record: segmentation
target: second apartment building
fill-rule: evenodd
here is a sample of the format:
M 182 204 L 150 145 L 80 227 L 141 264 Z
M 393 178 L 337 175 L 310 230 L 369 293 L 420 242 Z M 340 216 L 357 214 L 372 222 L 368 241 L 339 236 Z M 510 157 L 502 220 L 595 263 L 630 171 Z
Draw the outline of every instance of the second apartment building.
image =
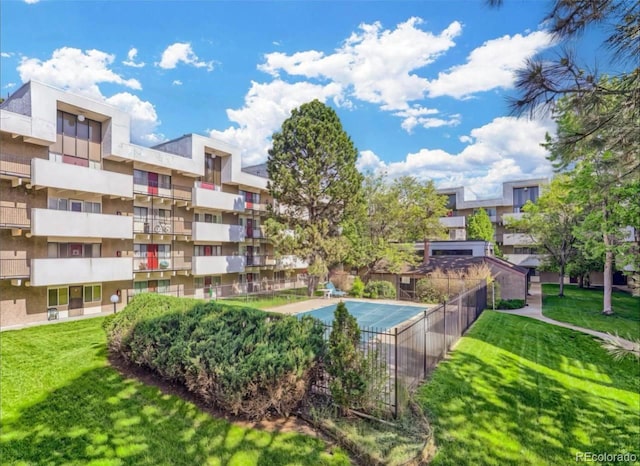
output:
M 534 244 L 529 236 L 505 229 L 505 224 L 509 218 L 517 219 L 522 217 L 521 209 L 527 201 L 536 202 L 541 193 L 543 186 L 548 184 L 549 180 L 545 178 L 504 182 L 502 186 L 502 196 L 497 198 L 465 200 L 465 187 L 458 187 L 438 190 L 438 194 L 448 196 L 448 216 L 440 219 L 441 223 L 446 227 L 450 240 L 466 240 L 467 217 L 473 214 L 482 208 L 487 212 L 495 230 L 495 241 L 508 261 L 516 265 L 529 269 L 529 274 L 535 276 L 537 273 L 536 269 L 540 264 L 540 258 L 535 249 Z
M 284 278 L 285 268 L 298 273 L 306 265 L 292 257 L 277 261 L 262 227 L 268 199 L 267 178 L 242 170 L 238 150 L 222 142 L 192 134 L 149 148 L 130 143 L 130 116 L 113 107 L 33 81 L 22 86 L 0 106 L 0 327 L 46 320 L 47 310 L 55 307 L 58 317 L 96 313 L 111 309 L 110 296 L 118 295 L 121 308 L 132 294 L 143 292 L 167 292 L 185 297 L 258 290 L 263 282 Z

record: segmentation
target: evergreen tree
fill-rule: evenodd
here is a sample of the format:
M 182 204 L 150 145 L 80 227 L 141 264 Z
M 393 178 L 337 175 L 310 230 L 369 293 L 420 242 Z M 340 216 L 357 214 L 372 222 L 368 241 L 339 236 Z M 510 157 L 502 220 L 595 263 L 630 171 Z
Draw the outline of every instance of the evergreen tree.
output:
M 343 229 L 357 214 L 363 201 L 361 192 L 362 176 L 356 168 L 356 163 L 358 152 L 342 125 L 335 111 L 318 100 L 314 100 L 292 111 L 291 115 L 283 124 L 281 130 L 273 135 L 267 166 L 269 178 L 268 189 L 276 204 L 270 210 L 270 218 L 265 225 L 281 254 L 292 254 L 307 261 L 309 275 L 308 290 L 310 295 L 314 290 L 320 278 L 326 275 L 329 266 L 343 260 L 348 249 L 348 243 L 342 234 Z

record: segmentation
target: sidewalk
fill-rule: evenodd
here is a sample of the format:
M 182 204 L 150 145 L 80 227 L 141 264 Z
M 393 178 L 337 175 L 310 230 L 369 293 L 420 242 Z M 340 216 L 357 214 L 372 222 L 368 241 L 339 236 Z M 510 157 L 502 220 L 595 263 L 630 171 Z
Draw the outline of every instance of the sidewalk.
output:
M 626 349 L 636 352 L 640 352 L 640 345 L 628 340 L 602 332 L 577 326 L 567 323 L 554 320 L 547 317 L 542 314 L 542 304 L 541 287 L 539 283 L 531 283 L 530 288 L 530 296 L 527 297 L 528 306 L 524 308 L 515 310 L 496 310 L 500 312 L 532 318 L 543 322 L 577 331 L 591 335 L 606 341 L 616 340 Z

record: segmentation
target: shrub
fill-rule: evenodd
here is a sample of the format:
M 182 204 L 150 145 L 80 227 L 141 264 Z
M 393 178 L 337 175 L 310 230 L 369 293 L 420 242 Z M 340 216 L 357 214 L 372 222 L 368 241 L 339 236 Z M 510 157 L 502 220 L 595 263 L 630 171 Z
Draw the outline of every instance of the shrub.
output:
M 386 365 L 379 359 L 378 349 L 371 349 L 366 355 L 360 348 L 360 330 L 356 320 L 348 311 L 344 302 L 340 302 L 336 308 L 328 346 L 327 371 L 331 378 L 329 385 L 333 400 L 340 408 L 342 412 L 346 412 L 350 408 L 357 408 L 369 410 L 376 406 L 379 400 L 379 395 L 386 385 Z
M 272 412 L 288 415 L 302 400 L 315 376 L 318 362 L 324 356 L 323 327 L 319 322 L 311 318 L 298 319 L 294 317 L 267 313 L 256 309 L 227 306 L 217 303 L 147 294 L 138 296 L 107 325 L 109 348 L 135 364 L 151 368 L 165 378 L 184 383 L 189 390 L 223 410 L 256 418 L 262 418 Z
M 439 303 L 444 301 L 448 299 L 448 295 L 441 288 L 437 286 L 436 281 L 430 278 L 421 278 L 416 284 L 416 294 L 419 300 L 423 302 L 434 303 Z
M 373 299 L 383 298 L 384 299 L 392 299 L 396 298 L 396 290 L 395 286 L 391 283 L 386 281 L 369 281 L 364 290 L 364 295 Z
M 525 301 L 521 299 L 511 299 L 507 300 L 501 300 L 496 304 L 496 308 L 499 309 L 505 310 L 514 309 L 519 309 L 524 307 L 525 305 Z
M 358 298 L 362 298 L 364 291 L 365 286 L 360 277 L 356 276 L 353 283 L 350 293 L 353 296 Z

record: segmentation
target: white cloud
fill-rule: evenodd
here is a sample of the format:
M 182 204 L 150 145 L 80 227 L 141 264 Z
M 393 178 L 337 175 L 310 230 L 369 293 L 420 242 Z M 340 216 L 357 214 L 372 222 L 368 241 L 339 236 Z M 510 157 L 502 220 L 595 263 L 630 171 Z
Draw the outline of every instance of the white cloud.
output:
M 239 148 L 241 152 L 244 165 L 252 165 L 265 161 L 271 144 L 271 135 L 280 128 L 283 121 L 290 116 L 291 110 L 305 103 L 315 99 L 325 102 L 330 99 L 335 99 L 342 94 L 342 88 L 337 84 L 333 83 L 325 85 L 312 84 L 307 82 L 288 83 L 278 79 L 266 84 L 253 82 L 251 87 L 245 98 L 244 106 L 237 110 L 227 109 L 228 119 L 239 126 L 230 127 L 222 131 L 213 130 L 209 131 L 211 137 L 227 142 Z
M 205 68 L 209 71 L 213 71 L 213 61 L 206 62 L 200 60 L 193 50 L 190 43 L 181 43 L 177 42 L 167 47 L 162 54 L 161 61 L 156 65 L 164 69 L 174 69 L 181 62 L 199 68 Z
M 153 105 L 147 101 L 142 101 L 139 97 L 127 92 L 122 92 L 105 99 L 106 102 L 128 113 L 131 117 L 131 130 L 132 142 L 145 145 L 153 145 L 159 143 L 165 139 L 164 135 L 156 133 L 157 128 L 160 124 L 157 114 Z
M 34 4 L 39 2 L 41 0 L 24 0 L 25 3 L 30 4 Z
M 128 92 L 118 93 L 108 98 L 102 94 L 99 85 L 103 83 L 109 83 L 121 85 L 134 90 L 141 90 L 141 85 L 136 79 L 126 79 L 109 68 L 114 60 L 115 56 L 98 50 L 89 50 L 85 52 L 74 48 L 64 47 L 54 51 L 50 59 L 44 60 L 33 58 L 23 57 L 18 67 L 19 76 L 23 82 L 34 79 L 68 91 L 112 104 L 131 115 L 131 137 L 133 142 L 143 144 L 153 144 L 163 139 L 162 134 L 157 134 L 156 130 L 160 123 L 153 105 Z
M 145 62 L 136 62 L 136 59 L 138 52 L 137 48 L 131 48 L 128 52 L 127 56 L 127 60 L 123 61 L 122 63 L 127 66 L 138 68 L 141 68 L 145 66 Z
M 463 137 L 469 144 L 457 154 L 451 154 L 442 150 L 422 149 L 415 153 L 409 153 L 403 161 L 386 163 L 371 151 L 362 151 L 358 161 L 358 169 L 386 172 L 393 177 L 410 175 L 425 179 L 433 179 L 439 187 L 471 186 L 473 192 L 482 197 L 494 195 L 498 192 L 503 181 L 520 178 L 549 177 L 552 173 L 552 166 L 546 158 L 547 152 L 541 145 L 547 132 L 554 132 L 555 124 L 549 119 L 537 120 L 509 117 L 500 117 L 481 127 L 472 130 L 470 136 Z
M 514 82 L 515 71 L 523 66 L 526 59 L 552 45 L 552 36 L 544 31 L 538 31 L 525 36 L 518 34 L 511 36 L 506 35 L 500 38 L 487 41 L 481 46 L 473 50 L 469 55 L 465 64 L 452 67 L 448 71 L 439 73 L 438 78 L 428 83 L 429 97 L 448 96 L 456 98 L 464 98 L 478 92 L 486 91 L 497 88 L 511 88 Z
M 9 58 L 13 56 L 13 53 L 11 52 L 0 52 L 0 57 L 5 58 Z
M 445 117 L 434 117 L 439 114 L 439 110 L 427 108 L 417 105 L 410 108 L 393 113 L 393 115 L 403 118 L 402 128 L 410 134 L 417 125 L 426 128 L 432 128 L 446 126 L 457 126 L 460 122 L 460 115 L 456 114 Z
M 8 83 L 2 88 L 7 89 L 8 89 L 12 88 L 16 86 L 16 83 L 10 82 Z
M 100 100 L 102 96 L 98 84 L 103 83 L 110 83 L 119 84 L 138 91 L 142 88 L 140 82 L 135 79 L 126 79 L 108 68 L 114 62 L 114 55 L 97 50 L 88 50 L 84 52 L 79 49 L 67 47 L 54 50 L 51 58 L 45 61 L 35 58 L 22 57 L 17 69 L 23 82 L 33 79 L 38 80 L 69 91 Z
M 180 80 L 173 80 L 172 85 L 179 86 L 183 85 L 183 82 Z
M 352 93 L 355 98 L 366 102 L 378 104 L 385 110 L 403 110 L 409 108 L 409 102 L 423 98 L 429 81 L 417 75 L 415 71 L 431 63 L 444 52 L 455 45 L 453 39 L 460 34 L 462 27 L 456 20 L 438 35 L 419 29 L 422 19 L 413 17 L 403 23 L 398 24 L 394 30 L 385 30 L 379 22 L 371 24 L 361 24 L 358 31 L 353 33 L 338 50 L 328 55 L 314 50 L 299 52 L 289 55 L 279 52 L 270 53 L 265 56 L 265 63 L 259 65 L 259 69 L 278 78 L 282 72 L 311 79 L 322 79 L 335 82 Z

